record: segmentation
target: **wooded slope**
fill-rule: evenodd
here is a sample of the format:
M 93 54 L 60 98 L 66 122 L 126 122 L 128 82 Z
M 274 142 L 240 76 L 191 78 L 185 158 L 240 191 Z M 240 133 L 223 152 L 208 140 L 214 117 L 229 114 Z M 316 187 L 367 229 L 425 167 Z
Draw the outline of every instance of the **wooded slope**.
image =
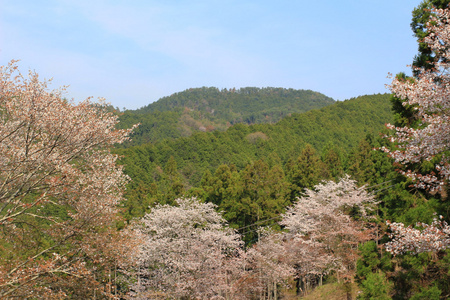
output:
M 148 142 L 156 142 L 163 139 L 185 137 L 199 131 L 207 132 L 217 130 L 225 130 L 233 124 L 242 123 L 249 124 L 274 123 L 293 113 L 302 113 L 314 109 L 321 108 L 334 103 L 333 99 L 320 93 L 309 90 L 301 90 L 278 88 L 259 88 L 249 87 L 238 89 L 222 90 L 212 87 L 204 87 L 191 89 L 162 98 L 157 101 L 137 110 L 128 110 L 122 113 L 120 117 L 121 122 L 119 126 L 126 129 L 133 124 L 139 123 L 142 125 L 133 133 L 133 142 L 125 144 L 128 146 L 137 145 Z

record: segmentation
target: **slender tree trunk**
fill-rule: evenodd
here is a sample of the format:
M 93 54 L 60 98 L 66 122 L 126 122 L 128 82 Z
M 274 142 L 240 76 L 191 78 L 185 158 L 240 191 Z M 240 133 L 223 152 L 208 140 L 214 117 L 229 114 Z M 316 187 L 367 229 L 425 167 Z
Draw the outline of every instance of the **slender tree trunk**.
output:
M 274 298 L 272 299 L 277 300 L 278 300 L 277 295 L 277 284 L 275 280 L 274 282 L 273 288 L 274 294 Z
M 117 276 L 117 261 L 115 261 L 115 265 L 114 278 L 115 285 L 113 286 L 115 287 L 114 292 L 116 299 L 117 297 L 117 280 L 116 282 Z
M 298 277 L 295 279 L 296 287 L 296 294 L 297 296 L 301 294 L 301 281 L 300 277 Z
M 304 297 L 307 293 L 306 286 L 306 282 L 304 276 L 301 281 L 301 286 L 302 294 Z
M 112 285 L 112 281 L 111 274 L 112 272 L 110 267 L 109 269 L 109 275 L 108 273 L 109 277 L 109 292 L 110 296 L 112 293 L 112 289 L 111 291 Z

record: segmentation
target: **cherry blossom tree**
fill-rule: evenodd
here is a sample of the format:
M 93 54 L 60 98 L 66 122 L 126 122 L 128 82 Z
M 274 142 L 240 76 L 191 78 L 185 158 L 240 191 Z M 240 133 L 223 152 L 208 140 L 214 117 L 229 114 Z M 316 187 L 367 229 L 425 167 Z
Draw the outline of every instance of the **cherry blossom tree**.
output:
M 116 293 L 108 276 L 116 264 L 124 263 L 130 248 L 128 243 L 131 237 L 126 231 L 118 232 L 113 228 L 117 218 L 117 205 L 122 199 L 122 194 L 127 178 L 116 164 L 117 157 L 110 152 L 111 145 L 124 141 L 131 130 L 116 130 L 117 117 L 107 112 L 105 106 L 86 100 L 76 105 L 62 98 L 65 88 L 47 91 L 48 81 L 40 81 L 38 74 L 31 71 L 27 79 L 19 72 L 15 60 L 6 66 L 0 67 L 0 298 L 16 297 L 25 299 L 31 296 L 49 299 L 66 297 L 87 298 Z
M 290 249 L 286 247 L 286 242 L 282 233 L 277 233 L 267 229 L 259 229 L 262 231 L 261 236 L 257 243 L 247 250 L 245 254 L 240 257 L 246 271 L 241 276 L 245 277 L 246 284 L 244 294 L 241 288 L 241 296 L 246 295 L 258 295 L 258 299 L 278 299 L 278 292 L 279 288 L 288 287 L 287 281 L 294 276 L 295 270 L 291 264 L 293 252 L 289 252 Z M 247 297 L 250 299 L 254 299 L 254 297 Z
M 418 128 L 387 126 L 395 131 L 395 135 L 390 137 L 391 141 L 396 143 L 397 149 L 391 150 L 386 148 L 382 148 L 399 163 L 411 167 L 401 173 L 413 179 L 416 187 L 436 192 L 446 188 L 450 178 L 450 168 L 448 151 L 450 146 L 450 100 L 450 76 L 449 72 L 450 64 L 450 11 L 446 9 L 433 9 L 431 18 L 426 27 L 429 34 L 424 38 L 424 42 L 438 58 L 433 61 L 433 68 L 416 68 L 417 77 L 410 79 L 394 78 L 390 86 L 391 91 L 399 98 L 404 100 L 403 104 L 413 108 L 420 122 Z M 416 228 L 399 223 L 388 223 L 392 232 L 392 241 L 386 245 L 387 250 L 395 254 L 401 254 L 409 251 L 413 253 L 442 250 L 449 247 L 449 233 L 448 224 L 442 220 L 436 220 L 430 225 L 419 223 Z M 434 164 L 435 171 L 423 175 L 413 168 L 424 161 L 429 161 Z
M 322 281 L 324 276 L 329 274 L 333 270 L 335 270 L 338 265 L 339 260 L 331 253 L 324 243 L 319 242 L 307 239 L 306 237 L 295 235 L 293 236 L 288 233 L 284 237 L 285 241 L 284 245 L 286 253 L 288 253 L 286 259 L 289 265 L 294 268 L 294 275 L 296 283 L 297 293 L 299 295 L 305 295 L 316 285 L 322 285 Z
M 145 238 L 139 253 L 139 263 L 136 283 L 133 287 L 132 297 L 137 298 L 178 297 L 191 297 L 197 299 L 227 299 L 235 299 L 235 293 L 241 268 L 236 255 L 242 245 L 240 237 L 235 231 L 227 227 L 224 219 L 215 210 L 215 205 L 211 203 L 203 203 L 195 198 L 181 198 L 176 200 L 178 206 L 158 205 L 142 218 L 142 224 L 139 230 Z
M 447 184 L 450 177 L 449 155 L 445 153 L 450 148 L 450 125 L 449 120 L 450 98 L 450 75 L 448 71 L 450 67 L 450 14 L 449 10 L 437 9 L 433 11 L 432 23 L 426 25 L 430 33 L 424 40 L 431 50 L 442 58 L 434 63 L 434 68 L 428 69 L 420 69 L 416 78 L 410 79 L 399 77 L 394 78 L 389 88 L 398 98 L 404 100 L 403 105 L 409 105 L 416 111 L 417 117 L 420 121 L 420 125 L 416 128 L 407 127 L 398 127 L 388 124 L 388 128 L 395 129 L 395 135 L 391 137 L 391 141 L 396 143 L 398 149 L 391 150 L 384 147 L 383 150 L 388 153 L 399 163 L 406 165 L 413 165 L 425 160 L 430 161 L 434 159 L 438 160 L 435 166 L 437 173 L 435 172 L 423 175 L 414 170 L 403 171 L 404 174 L 416 181 L 416 187 L 437 190 L 442 185 Z
M 357 247 L 359 243 L 369 240 L 372 236 L 372 231 L 364 220 L 368 215 L 368 211 L 375 203 L 374 197 L 367 193 L 363 187 L 357 187 L 355 181 L 346 176 L 338 182 L 329 181 L 318 185 L 312 190 L 306 190 L 306 196 L 299 198 L 297 202 L 285 212 L 280 223 L 288 230 L 293 245 L 297 245 L 297 251 L 304 252 L 307 256 L 295 263 L 297 267 L 297 276 L 302 278 L 320 276 L 333 270 L 348 280 L 354 273 L 357 256 Z M 359 215 L 359 221 L 349 215 L 352 211 Z

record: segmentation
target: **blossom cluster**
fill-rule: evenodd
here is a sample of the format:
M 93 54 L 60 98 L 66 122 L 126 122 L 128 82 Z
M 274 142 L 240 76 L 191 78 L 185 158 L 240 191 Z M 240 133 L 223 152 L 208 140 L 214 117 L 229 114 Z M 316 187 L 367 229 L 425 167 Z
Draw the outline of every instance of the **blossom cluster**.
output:
M 403 254 L 407 252 L 415 254 L 425 252 L 431 252 L 447 249 L 450 245 L 450 227 L 447 222 L 435 218 L 431 224 L 417 223 L 415 228 L 411 226 L 406 226 L 402 223 L 387 223 L 391 230 L 390 237 L 393 239 L 385 245 L 387 251 L 388 251 L 395 255 Z
M 388 128 L 395 129 L 395 135 L 390 139 L 397 144 L 398 150 L 382 149 L 389 154 L 398 162 L 407 165 L 419 163 L 424 160 L 432 161 L 436 157 L 435 172 L 427 174 L 421 174 L 414 170 L 402 171 L 405 175 L 411 177 L 416 183 L 416 187 L 433 190 L 437 190 L 450 179 L 450 173 L 449 156 L 444 154 L 450 148 L 450 100 L 450 75 L 448 71 L 450 67 L 450 10 L 438 9 L 433 10 L 433 16 L 427 26 L 428 36 L 423 40 L 440 59 L 434 61 L 434 68 L 430 69 L 419 68 L 417 78 L 410 79 L 394 78 L 389 88 L 398 98 L 404 100 L 403 105 L 410 105 L 415 111 L 416 116 L 420 122 L 418 128 L 404 127 L 395 127 L 389 123 Z

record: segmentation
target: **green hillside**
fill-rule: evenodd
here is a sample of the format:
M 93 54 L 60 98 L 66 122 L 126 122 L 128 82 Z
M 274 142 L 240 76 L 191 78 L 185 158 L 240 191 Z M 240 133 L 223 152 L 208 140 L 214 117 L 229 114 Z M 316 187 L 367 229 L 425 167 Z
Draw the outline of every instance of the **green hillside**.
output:
M 334 102 L 334 100 L 322 94 L 308 90 L 300 90 L 269 87 L 265 88 L 247 87 L 239 89 L 226 89 L 220 90 L 213 87 L 202 87 L 188 90 L 165 97 L 154 103 L 140 109 L 139 112 L 172 111 L 180 108 L 194 110 L 204 114 L 206 118 L 213 120 L 226 120 L 232 124 L 237 123 L 249 123 L 247 124 L 260 123 L 275 122 L 290 113 L 298 113 L 325 106 Z
M 120 115 L 120 128 L 126 128 L 139 122 L 141 126 L 133 133 L 133 142 L 125 144 L 127 146 L 159 141 L 163 139 L 185 137 L 199 131 L 209 132 L 215 130 L 225 130 L 233 124 L 242 123 L 249 124 L 274 123 L 293 113 L 302 113 L 313 109 L 317 109 L 334 103 L 334 100 L 322 94 L 308 90 L 299 90 L 279 88 L 259 88 L 249 87 L 238 89 L 220 90 L 213 87 L 203 87 L 188 90 L 165 97 L 138 110 L 128 110 Z

